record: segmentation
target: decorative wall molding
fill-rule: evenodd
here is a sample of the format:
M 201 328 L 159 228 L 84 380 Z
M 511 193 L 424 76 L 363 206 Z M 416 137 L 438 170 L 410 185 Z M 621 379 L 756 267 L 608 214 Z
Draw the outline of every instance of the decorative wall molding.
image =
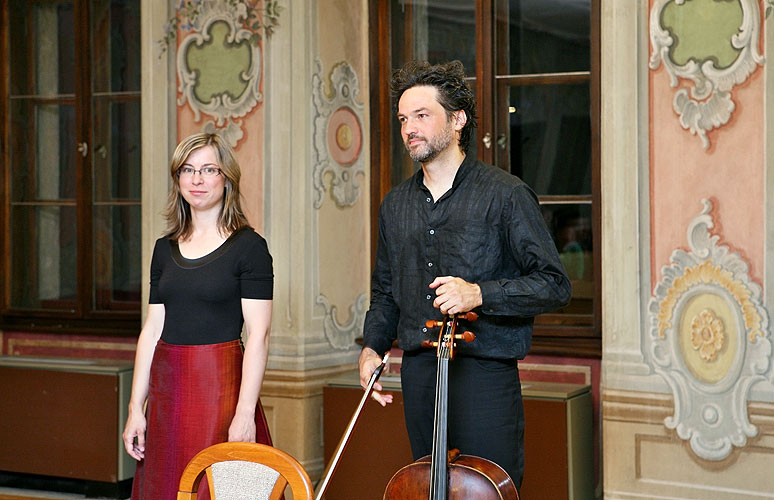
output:
M 367 299 L 366 294 L 359 294 L 349 309 L 350 315 L 350 319 L 343 325 L 339 324 L 336 318 L 337 308 L 335 305 L 331 305 L 328 300 L 324 295 L 320 294 L 317 298 L 317 304 L 322 305 L 325 311 L 325 316 L 323 322 L 323 330 L 326 338 L 333 347 L 340 350 L 344 350 L 351 349 L 356 346 L 355 339 L 361 330 L 367 308 Z
M 737 0 L 742 10 L 742 23 L 729 41 L 730 45 L 739 52 L 736 58 L 730 66 L 721 69 L 716 66 L 716 58 L 710 57 L 698 61 L 691 57 L 683 66 L 672 60 L 672 52 L 676 45 L 677 35 L 662 25 L 662 16 L 667 5 L 673 2 L 679 6 L 685 5 L 686 0 L 655 0 L 650 13 L 650 35 L 652 50 L 649 67 L 655 71 L 662 62 L 670 78 L 670 87 L 677 87 L 680 79 L 690 80 L 694 85 L 689 89 L 681 88 L 674 94 L 673 109 L 680 117 L 681 126 L 700 138 L 703 148 L 707 149 L 710 143 L 706 134 L 711 129 L 721 127 L 728 123 L 735 107 L 731 94 L 734 86 L 741 84 L 756 70 L 757 66 L 764 64 L 764 57 L 759 53 L 758 46 L 760 38 L 761 14 L 759 3 L 769 4 L 770 0 Z
M 253 33 L 241 26 L 248 16 L 245 4 L 210 0 L 203 0 L 200 13 L 190 26 L 191 31 L 181 40 L 177 54 L 177 71 L 180 84 L 178 90 L 181 94 L 177 101 L 178 106 L 183 106 L 187 101 L 193 112 L 195 122 L 201 121 L 201 113 L 206 113 L 215 119 L 204 124 L 203 131 L 218 131 L 234 148 L 243 135 L 242 122 L 235 120 L 248 114 L 263 98 L 260 91 L 262 54 L 260 46 L 250 42 Z M 221 22 L 227 26 L 228 30 L 223 41 L 227 50 L 249 51 L 247 62 L 243 67 L 228 68 L 239 81 L 245 83 L 244 88 L 239 95 L 234 95 L 226 88 L 212 92 L 210 100 L 206 101 L 197 96 L 196 89 L 201 83 L 204 76 L 199 69 L 188 68 L 189 51 L 202 47 L 207 43 L 213 41 L 212 29 L 215 24 Z M 208 66 L 212 72 L 223 72 L 222 65 L 213 64 Z M 219 75 L 212 75 L 211 80 L 216 80 Z
M 325 93 L 322 74 L 322 63 L 317 59 L 315 72 L 312 78 L 313 103 L 315 108 L 314 127 L 314 137 L 315 163 L 313 177 L 315 191 L 314 208 L 320 208 L 326 188 L 325 177 L 330 175 L 330 188 L 332 196 L 338 207 L 353 206 L 360 196 L 360 178 L 365 176 L 363 148 L 363 104 L 359 100 L 359 85 L 357 76 L 351 66 L 346 62 L 337 63 L 332 70 L 330 78 L 331 93 Z
M 759 430 L 748 421 L 747 400 L 751 386 L 772 376 L 772 350 L 768 328 L 768 314 L 762 303 L 761 287 L 750 279 L 746 262 L 726 246 L 718 245 L 719 236 L 709 234 L 714 225 L 710 212 L 713 204 L 705 198 L 702 202 L 704 208 L 689 224 L 687 235 L 690 252 L 675 250 L 671 257 L 671 265 L 662 267 L 663 278 L 656 286 L 648 307 L 650 330 L 648 352 L 644 353 L 652 369 L 663 377 L 672 390 L 674 401 L 674 415 L 663 420 L 667 428 L 676 430 L 681 439 L 690 440 L 691 449 L 701 458 L 715 461 L 725 459 L 731 452 L 733 446 L 744 447 L 748 437 L 755 437 Z

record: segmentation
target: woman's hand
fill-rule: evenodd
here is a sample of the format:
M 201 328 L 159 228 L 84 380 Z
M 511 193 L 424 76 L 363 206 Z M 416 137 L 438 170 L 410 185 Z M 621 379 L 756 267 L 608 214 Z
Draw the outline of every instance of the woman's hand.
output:
M 229 428 L 228 441 L 256 442 L 256 435 L 255 414 L 268 356 L 269 329 L 271 322 L 272 300 L 249 299 L 241 298 L 243 316 L 245 321 L 245 335 L 246 339 L 242 369 L 242 376 L 239 395 L 235 413 Z
M 237 441 L 242 442 L 256 442 L 256 433 L 255 416 L 244 415 L 239 413 L 237 413 L 234 417 L 229 428 L 228 435 L 228 441 L 231 442 Z
M 132 457 L 138 461 L 144 459 L 146 430 L 147 424 L 144 408 L 149 390 L 150 370 L 156 345 L 160 337 L 163 327 L 165 315 L 165 308 L 163 304 L 149 304 L 145 324 L 140 334 L 137 345 L 131 394 L 128 410 L 128 416 L 124 431 L 122 435 L 126 451 Z
M 130 411 L 122 436 L 127 453 L 134 459 L 139 461 L 144 459 L 146 426 L 146 419 L 144 414 L 140 411 Z

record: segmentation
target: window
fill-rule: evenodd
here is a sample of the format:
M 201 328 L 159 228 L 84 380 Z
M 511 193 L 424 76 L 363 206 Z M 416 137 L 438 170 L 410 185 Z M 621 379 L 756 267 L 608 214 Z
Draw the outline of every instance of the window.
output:
M 414 173 L 416 167 L 405 153 L 387 83 L 393 70 L 412 58 L 438 62 L 459 59 L 464 64 L 477 97 L 479 124 L 477 140 L 468 153 L 521 177 L 537 192 L 545 219 L 573 284 L 572 302 L 560 311 L 537 317 L 531 352 L 589 356 L 601 355 L 601 325 L 599 251 L 599 113 L 598 0 L 393 0 L 384 2 L 372 1 L 370 14 L 372 55 L 371 76 L 372 225 L 375 229 L 379 204 L 387 191 Z M 372 248 L 376 249 L 376 235 L 372 234 Z
M 2 235 L 2 321 L 4 328 L 79 330 L 137 333 L 139 320 L 141 262 L 140 239 L 140 0 L 7 0 L 3 2 L 2 67 L 4 86 L 0 92 L 3 108 L 1 130 L 4 145 L 0 170 L 5 195 L 0 210 Z

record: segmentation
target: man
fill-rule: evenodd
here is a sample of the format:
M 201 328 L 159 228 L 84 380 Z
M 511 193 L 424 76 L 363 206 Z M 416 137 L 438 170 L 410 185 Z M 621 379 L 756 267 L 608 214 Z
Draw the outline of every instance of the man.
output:
M 390 191 L 383 200 L 379 218 L 379 236 L 375 268 L 372 278 L 372 296 L 364 327 L 364 344 L 359 361 L 361 383 L 364 387 L 395 338 L 404 351 L 401 373 L 405 418 L 414 459 L 432 453 L 436 363 L 436 350 L 421 348 L 422 340 L 436 340 L 439 332 L 425 328 L 426 320 L 474 310 L 480 319 L 461 325 L 476 334 L 475 342 L 460 342 L 449 370 L 448 445 L 464 454 L 479 456 L 501 465 L 520 488 L 524 469 L 523 446 L 524 417 L 517 363 L 529 350 L 534 316 L 557 308 L 569 302 L 572 289 L 545 224 L 534 192 L 518 178 L 466 155 L 476 124 L 474 95 L 465 81 L 462 64 L 456 61 L 440 65 L 412 62 L 394 73 L 391 84 L 404 144 L 411 158 L 422 166 L 415 175 Z M 391 401 L 391 396 L 374 392 L 374 399 L 384 406 Z

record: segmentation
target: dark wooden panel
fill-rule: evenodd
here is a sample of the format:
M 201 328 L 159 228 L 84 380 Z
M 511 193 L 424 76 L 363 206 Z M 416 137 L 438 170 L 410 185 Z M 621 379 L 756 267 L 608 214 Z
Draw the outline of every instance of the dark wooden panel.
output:
M 115 375 L 79 373 L 7 367 L 0 367 L 0 470 L 14 472 L 109 482 L 117 482 L 117 463 L 118 379 Z
M 401 391 L 394 391 L 394 403 L 383 408 L 371 400 L 365 407 L 328 489 L 325 500 L 376 499 L 381 498 L 387 482 L 398 469 L 412 461 L 404 420 L 402 396 Z M 520 492 L 523 499 L 534 500 L 565 500 L 569 498 L 568 482 L 567 429 L 567 402 L 563 400 L 524 397 L 524 403 L 526 424 L 525 431 L 525 468 L 524 481 Z M 324 452 L 327 465 L 362 395 L 362 389 L 343 387 L 325 387 L 323 393 L 324 429 Z
M 547 400 L 524 398 L 525 423 L 525 465 L 524 480 L 519 495 L 526 500 L 568 500 L 567 414 L 567 403 L 561 400 Z
M 325 500 L 380 499 L 389 480 L 397 470 L 413 461 L 404 420 L 402 394 L 398 391 L 392 392 L 394 396 L 393 403 L 383 407 L 373 401 L 368 401 L 353 432 L 348 445 L 332 478 L 325 496 Z M 327 465 L 362 396 L 362 390 L 357 388 L 325 387 L 323 392 L 324 418 L 324 453 Z

